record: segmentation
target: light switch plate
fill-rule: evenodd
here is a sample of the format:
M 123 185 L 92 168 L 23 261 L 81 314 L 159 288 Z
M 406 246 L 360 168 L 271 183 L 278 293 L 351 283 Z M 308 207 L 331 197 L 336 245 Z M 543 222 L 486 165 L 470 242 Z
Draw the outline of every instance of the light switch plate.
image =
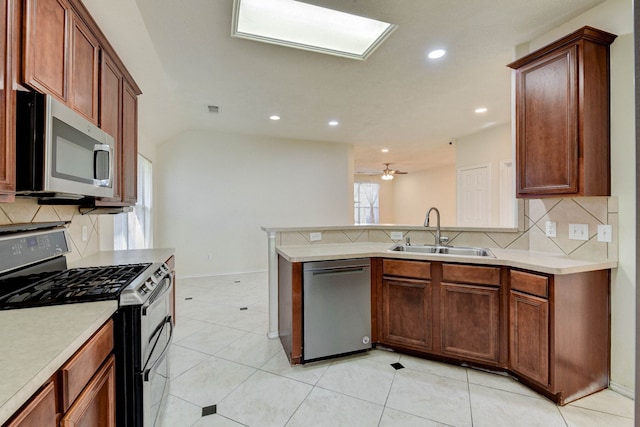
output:
M 606 224 L 599 224 L 597 227 L 597 240 L 600 242 L 606 242 L 611 243 L 612 241 L 612 225 Z
M 547 237 L 557 237 L 556 224 L 556 222 L 552 221 L 548 221 L 547 220 L 546 225 L 545 233 Z
M 401 232 L 391 232 L 391 240 L 398 241 L 403 239 L 403 233 Z
M 585 240 L 583 241 L 589 240 L 588 224 L 569 224 L 569 239 L 572 240 Z
M 322 238 L 322 233 L 320 232 L 313 232 L 311 233 L 310 234 L 310 241 L 320 241 Z

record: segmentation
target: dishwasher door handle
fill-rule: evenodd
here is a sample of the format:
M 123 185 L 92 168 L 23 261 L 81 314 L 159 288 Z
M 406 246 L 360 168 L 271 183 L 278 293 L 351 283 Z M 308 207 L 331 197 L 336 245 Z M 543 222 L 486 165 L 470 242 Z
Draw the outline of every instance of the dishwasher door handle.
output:
M 352 273 L 363 272 L 365 267 L 361 266 L 353 266 L 351 267 L 346 267 L 326 268 L 315 270 L 309 270 L 314 276 L 325 275 Z

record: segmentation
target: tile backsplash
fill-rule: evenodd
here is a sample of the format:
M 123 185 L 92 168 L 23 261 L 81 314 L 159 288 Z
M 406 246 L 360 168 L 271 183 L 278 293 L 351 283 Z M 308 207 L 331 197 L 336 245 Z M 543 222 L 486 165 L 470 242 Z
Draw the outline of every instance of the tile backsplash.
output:
M 6 225 L 26 223 L 35 223 L 61 221 L 71 221 L 67 226 L 68 234 L 70 238 L 71 253 L 67 255 L 67 260 L 71 262 L 93 254 L 99 251 L 99 236 L 97 223 L 98 217 L 93 215 L 81 215 L 77 206 L 57 205 L 38 205 L 37 200 L 28 198 L 17 198 L 15 203 L 0 204 L 0 225 Z M 82 228 L 86 226 L 86 240 L 82 239 Z
M 582 198 L 569 198 L 518 200 L 518 231 L 503 232 L 494 228 L 486 231 L 447 227 L 442 231 L 442 235 L 449 237 L 449 244 L 457 246 L 471 246 L 495 248 L 528 250 L 582 258 L 618 260 L 618 209 L 616 197 L 584 197 Z M 364 225 L 355 227 L 335 227 L 313 230 L 306 228 L 302 231 L 281 231 L 276 238 L 276 245 L 293 245 L 364 242 L 399 242 L 391 238 L 391 231 L 402 231 L 402 242 L 409 236 L 413 244 L 433 244 L 435 233 L 420 226 L 369 226 Z M 587 224 L 589 232 L 588 241 L 568 239 L 569 224 Z M 597 241 L 597 228 L 598 224 L 611 224 L 613 229 L 611 243 Z M 547 220 L 556 222 L 557 237 L 547 237 L 545 233 Z M 309 235 L 311 231 L 322 232 L 322 241 L 310 241 Z

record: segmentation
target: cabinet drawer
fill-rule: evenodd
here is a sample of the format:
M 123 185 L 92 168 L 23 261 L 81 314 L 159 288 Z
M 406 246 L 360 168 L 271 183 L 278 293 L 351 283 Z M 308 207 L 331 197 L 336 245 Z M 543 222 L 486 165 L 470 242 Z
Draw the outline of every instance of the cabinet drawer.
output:
M 90 338 L 60 370 L 61 389 L 62 399 L 62 412 L 66 412 L 113 349 L 113 321 L 109 320 L 105 325 Z
M 425 279 L 431 279 L 431 263 L 427 262 L 383 259 L 383 274 L 387 275 L 403 277 L 407 277 Z
M 546 298 L 548 297 L 548 283 L 549 279 L 548 277 L 519 271 L 512 270 L 510 273 L 511 289 L 523 292 L 528 294 Z
M 492 267 L 469 266 L 465 265 L 449 264 L 443 264 L 442 271 L 443 281 L 460 283 L 464 283 L 500 286 L 500 268 Z

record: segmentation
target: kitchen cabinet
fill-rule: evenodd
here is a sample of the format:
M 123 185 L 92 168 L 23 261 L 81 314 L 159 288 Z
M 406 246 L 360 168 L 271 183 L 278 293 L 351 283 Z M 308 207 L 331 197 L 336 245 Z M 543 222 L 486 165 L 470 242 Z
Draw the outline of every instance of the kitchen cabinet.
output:
M 483 362 L 495 364 L 499 363 L 500 281 L 500 268 L 447 264 L 442 264 L 442 280 L 440 290 L 440 305 L 442 346 L 441 351 L 443 355 L 468 359 L 476 359 Z
M 98 118 L 99 56 L 100 52 L 99 43 L 86 25 L 76 15 L 72 15 L 71 53 L 70 60 L 69 103 L 73 109 L 82 115 L 94 124 L 98 124 Z
M 109 320 L 87 341 L 77 351 L 29 401 L 13 416 L 6 426 L 57 426 L 68 427 L 84 426 L 89 427 L 108 427 L 115 426 L 116 407 L 115 394 L 115 357 L 112 352 L 114 344 L 113 320 Z
M 71 20 L 72 10 L 68 0 L 27 0 L 25 12 L 23 75 L 24 83 L 39 91 L 53 95 L 64 102 L 68 101 L 69 52 Z
M 137 201 L 137 161 L 138 149 L 137 130 L 138 126 L 137 93 L 130 81 L 124 80 L 123 88 L 122 107 L 122 160 L 121 165 L 122 167 L 120 176 L 122 184 L 122 201 L 129 205 L 135 205 Z
M 115 418 L 115 356 L 111 355 L 107 361 L 88 384 L 81 394 L 61 420 L 60 427 L 112 427 L 116 425 Z
M 610 324 L 609 301 L 609 271 L 603 270 L 565 275 L 546 275 L 512 269 L 510 273 L 509 360 L 508 368 L 524 383 L 562 405 L 608 387 L 609 381 Z
M 31 427 L 35 426 L 42 427 L 57 427 L 56 414 L 56 407 L 55 386 L 53 381 L 49 381 L 24 405 L 11 421 L 6 424 L 6 427 Z
M 381 342 L 390 345 L 396 345 L 421 351 L 431 351 L 433 347 L 433 287 L 431 281 L 431 269 L 429 263 L 383 259 L 383 265 L 382 294 L 380 299 L 382 306 L 380 312 L 381 316 L 379 338 Z
M 581 196 L 610 196 L 610 157 L 609 86 L 609 46 L 617 36 L 589 27 L 583 28 L 508 65 L 516 71 L 516 181 L 517 197 L 522 198 Z
M 22 61 L 21 83 L 41 92 L 54 96 L 114 137 L 116 147 L 114 155 L 114 197 L 96 200 L 95 206 L 133 206 L 137 201 L 137 97 L 141 92 L 112 47 L 80 0 L 26 0 L 24 11 L 24 37 L 23 58 L 16 57 L 13 62 Z M 0 165 L 0 195 L 3 191 L 2 183 L 3 171 Z M 7 155 L 7 162 L 11 163 L 14 156 L 12 152 Z
M 122 168 L 122 100 L 123 77 L 116 64 L 106 52 L 102 50 L 101 54 L 100 73 L 100 106 L 99 110 L 100 114 L 100 127 L 114 138 L 114 183 L 113 181 L 114 195 L 112 198 L 103 198 L 96 201 L 96 205 L 101 206 L 119 205 L 122 201 L 122 180 L 120 175 Z
M 14 117 L 15 93 L 12 89 L 12 73 L 13 69 L 11 60 L 12 56 L 13 36 L 13 0 L 1 0 L 0 5 L 0 202 L 13 202 L 16 185 L 15 176 L 15 134 Z
M 548 277 L 535 274 L 511 270 L 510 277 L 511 285 L 510 296 L 509 346 L 510 352 L 510 366 L 512 370 L 545 387 L 549 386 L 549 322 Z

